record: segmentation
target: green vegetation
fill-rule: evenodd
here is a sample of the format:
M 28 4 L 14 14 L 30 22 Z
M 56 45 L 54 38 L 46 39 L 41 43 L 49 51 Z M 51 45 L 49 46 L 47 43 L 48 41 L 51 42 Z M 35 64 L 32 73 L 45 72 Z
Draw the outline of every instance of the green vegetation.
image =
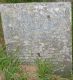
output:
M 38 59 L 37 58 L 36 63 L 38 69 L 37 72 L 38 80 L 73 80 L 73 77 L 70 78 L 72 79 L 62 78 L 61 76 L 54 73 L 54 66 L 51 62 L 44 59 Z
M 53 67 L 52 63 L 47 61 L 43 59 L 37 59 L 36 63 L 38 68 L 37 73 L 38 77 L 39 75 L 39 80 L 49 80 L 51 76 L 53 73 Z
M 73 80 L 73 75 L 72 73 L 71 78 L 70 80 Z
M 6 49 L 0 48 L 0 71 L 1 73 L 0 74 L 4 74 L 3 75 L 4 80 L 27 80 L 27 77 L 25 73 L 24 74 L 20 66 L 21 64 L 20 60 L 18 58 L 18 56 L 17 58 L 14 54 L 14 56 L 12 55 L 8 55 L 5 50 Z

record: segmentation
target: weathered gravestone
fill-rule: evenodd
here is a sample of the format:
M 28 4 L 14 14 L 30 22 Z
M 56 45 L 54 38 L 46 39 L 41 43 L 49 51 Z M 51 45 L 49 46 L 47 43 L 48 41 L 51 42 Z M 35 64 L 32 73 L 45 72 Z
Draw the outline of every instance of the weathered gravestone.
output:
M 10 51 L 15 51 L 17 47 L 19 49 L 19 53 L 20 59 L 25 60 L 30 62 L 38 57 L 46 58 L 50 58 L 58 65 L 62 64 L 64 66 L 62 67 L 64 70 L 64 67 L 68 66 L 70 71 L 71 67 L 72 48 L 71 39 L 71 3 L 67 2 L 60 2 L 56 3 L 31 3 L 13 4 L 2 4 L 1 3 L 0 8 L 2 19 L 3 28 L 5 41 L 7 45 L 7 50 Z

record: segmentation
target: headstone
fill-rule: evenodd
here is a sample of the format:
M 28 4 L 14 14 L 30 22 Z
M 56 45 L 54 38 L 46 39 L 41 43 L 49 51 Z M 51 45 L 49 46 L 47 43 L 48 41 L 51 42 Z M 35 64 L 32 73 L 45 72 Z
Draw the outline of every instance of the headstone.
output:
M 10 51 L 15 51 L 18 47 L 19 51 L 18 50 L 20 59 L 25 60 L 30 62 L 38 57 L 47 58 L 45 59 L 49 58 L 52 59 L 55 63 L 55 64 L 59 65 L 61 64 L 63 65 L 62 69 L 63 68 L 67 66 L 71 69 L 72 50 L 72 46 L 71 41 L 72 43 L 71 32 L 71 3 L 69 2 L 60 2 L 56 3 L 52 2 L 54 3 L 32 3 L 10 4 L 1 4 L 0 7 L 0 12 L 1 12 L 3 28 L 5 41 L 7 45 L 7 50 Z

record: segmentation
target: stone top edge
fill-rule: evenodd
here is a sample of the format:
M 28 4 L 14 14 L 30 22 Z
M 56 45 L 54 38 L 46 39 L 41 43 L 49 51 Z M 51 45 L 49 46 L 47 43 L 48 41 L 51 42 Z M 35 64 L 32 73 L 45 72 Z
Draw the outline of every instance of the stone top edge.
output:
M 54 2 L 33 2 L 31 3 L 12 3 L 0 4 L 0 12 L 4 12 L 7 11 L 7 13 L 10 9 L 15 10 L 20 10 L 24 8 L 28 8 L 26 7 L 31 8 L 33 8 L 34 6 L 38 7 L 36 6 L 40 7 L 44 6 L 52 8 L 56 8 L 60 7 L 61 9 L 64 8 L 70 8 L 71 10 L 71 2 L 56 2 L 58 3 Z
M 29 4 L 71 4 L 71 2 L 69 1 L 67 2 L 32 2 L 20 3 L 0 3 L 0 5 L 16 5 Z

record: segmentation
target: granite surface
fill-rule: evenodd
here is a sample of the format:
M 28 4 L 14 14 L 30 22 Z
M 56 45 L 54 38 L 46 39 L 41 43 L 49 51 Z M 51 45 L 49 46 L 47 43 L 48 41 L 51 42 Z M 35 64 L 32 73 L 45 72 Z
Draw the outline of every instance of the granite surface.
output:
M 72 43 L 71 32 L 71 4 L 70 2 L 66 2 L 48 3 L 44 2 L 46 3 L 29 3 L 7 4 L 1 4 L 0 7 L 0 12 L 1 12 L 3 28 L 5 41 L 7 46 L 7 50 L 10 51 L 16 51 L 17 48 L 18 50 L 20 59 L 25 60 L 31 62 L 38 57 L 47 58 L 49 58 L 53 60 L 55 64 L 59 65 L 59 67 L 61 63 L 62 64 L 61 66 L 62 70 L 67 66 L 69 66 L 69 69 L 71 69 L 72 55 L 72 46 L 71 41 Z

